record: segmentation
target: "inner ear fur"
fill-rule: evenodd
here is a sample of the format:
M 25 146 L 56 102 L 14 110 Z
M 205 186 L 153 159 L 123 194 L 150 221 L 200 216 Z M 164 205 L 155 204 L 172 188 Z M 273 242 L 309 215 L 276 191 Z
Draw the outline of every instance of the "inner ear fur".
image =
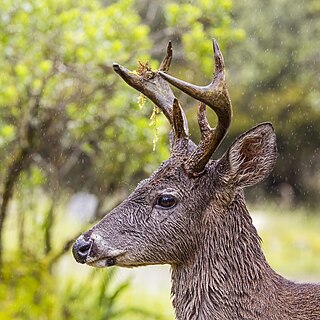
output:
M 225 175 L 226 175 L 225 179 L 232 182 L 235 185 L 239 187 L 246 187 L 254 185 L 264 179 L 271 171 L 274 165 L 277 155 L 276 136 L 273 127 L 271 123 L 262 123 L 249 130 L 237 138 L 233 143 L 227 152 L 220 161 Z

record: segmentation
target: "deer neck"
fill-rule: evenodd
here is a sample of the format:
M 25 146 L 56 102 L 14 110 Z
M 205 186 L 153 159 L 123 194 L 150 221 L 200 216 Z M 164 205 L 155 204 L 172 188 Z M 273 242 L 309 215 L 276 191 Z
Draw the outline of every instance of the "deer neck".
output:
M 256 315 L 249 314 L 253 304 L 261 304 L 260 296 L 270 296 L 271 300 L 274 296 L 273 287 L 277 280 L 277 276 L 267 263 L 260 247 L 260 239 L 252 223 L 243 199 L 243 195 L 238 195 L 229 208 L 228 213 L 224 213 L 217 219 L 216 211 L 214 219 L 208 218 L 198 240 L 198 249 L 193 259 L 180 265 L 172 266 L 172 289 L 173 303 L 177 320 L 210 319 L 255 319 Z

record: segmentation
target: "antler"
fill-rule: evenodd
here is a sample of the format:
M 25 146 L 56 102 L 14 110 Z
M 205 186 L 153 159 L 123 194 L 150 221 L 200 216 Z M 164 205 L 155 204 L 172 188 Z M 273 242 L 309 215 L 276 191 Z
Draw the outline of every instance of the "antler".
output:
M 187 146 L 190 145 L 191 149 L 195 148 L 194 143 L 188 143 L 188 126 L 186 117 L 184 113 L 167 82 L 161 77 L 157 71 L 152 71 L 150 67 L 142 65 L 138 73 L 131 72 L 121 65 L 114 63 L 113 65 L 114 71 L 120 75 L 126 83 L 146 96 L 160 108 L 168 120 L 172 128 L 174 134 L 174 138 L 172 142 L 174 149 L 182 149 L 179 151 L 187 152 Z M 169 41 L 166 54 L 160 66 L 159 71 L 163 72 L 167 72 L 170 66 L 172 58 L 172 45 Z
M 210 158 L 221 142 L 226 134 L 231 121 L 232 111 L 231 103 L 226 85 L 225 76 L 224 60 L 216 40 L 213 40 L 213 44 L 215 65 L 215 72 L 212 82 L 207 86 L 196 86 L 173 77 L 163 72 L 158 72 L 163 78 L 176 87 L 201 102 L 198 108 L 198 121 L 201 133 L 201 139 L 195 150 L 193 151 L 185 165 L 186 171 L 193 175 L 196 175 L 204 170 L 205 167 Z M 211 128 L 206 117 L 206 104 L 217 114 L 218 120 L 217 126 L 215 128 Z

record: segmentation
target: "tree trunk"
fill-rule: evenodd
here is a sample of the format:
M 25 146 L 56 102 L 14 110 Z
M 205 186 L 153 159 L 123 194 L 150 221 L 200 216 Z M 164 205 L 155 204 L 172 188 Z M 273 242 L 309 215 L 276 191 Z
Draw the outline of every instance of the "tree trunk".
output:
M 7 216 L 8 208 L 9 203 L 13 195 L 14 188 L 20 174 L 24 168 L 29 155 L 31 154 L 31 149 L 30 145 L 26 145 L 28 146 L 23 147 L 19 150 L 17 155 L 15 159 L 9 168 L 6 176 L 4 184 L 4 188 L 0 210 L 0 272 L 2 268 L 3 252 L 3 237 L 4 223 Z

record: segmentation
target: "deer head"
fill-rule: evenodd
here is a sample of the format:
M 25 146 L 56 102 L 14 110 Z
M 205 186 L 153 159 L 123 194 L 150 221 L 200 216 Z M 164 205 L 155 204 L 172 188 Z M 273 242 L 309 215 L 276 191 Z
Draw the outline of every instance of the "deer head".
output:
M 193 85 L 175 78 L 167 74 L 172 58 L 172 48 L 169 42 L 166 55 L 162 62 L 158 71 L 153 71 L 146 66 L 140 68 L 138 74 L 131 72 L 122 66 L 114 64 L 113 68 L 128 84 L 142 93 L 154 102 L 163 112 L 172 127 L 170 135 L 171 155 L 149 178 L 141 182 L 129 197 L 104 217 L 99 223 L 79 237 L 73 247 L 73 253 L 77 262 L 97 267 L 104 267 L 114 265 L 129 267 L 154 264 L 163 264 L 180 265 L 188 262 L 196 255 L 203 243 L 203 235 L 210 222 L 219 228 L 219 223 L 227 214 L 231 204 L 244 187 L 251 186 L 265 178 L 272 168 L 276 158 L 276 144 L 274 131 L 270 123 L 260 124 L 238 137 L 220 160 L 212 160 L 211 157 L 225 135 L 231 122 L 232 107 L 226 85 L 224 61 L 217 43 L 213 40 L 215 71 L 212 82 L 207 86 L 202 87 Z M 189 139 L 187 121 L 184 113 L 168 84 L 169 83 L 199 101 L 198 112 L 198 121 L 201 133 L 201 140 L 197 145 Z M 218 122 L 215 128 L 211 128 L 206 117 L 206 106 L 208 106 L 217 114 Z

